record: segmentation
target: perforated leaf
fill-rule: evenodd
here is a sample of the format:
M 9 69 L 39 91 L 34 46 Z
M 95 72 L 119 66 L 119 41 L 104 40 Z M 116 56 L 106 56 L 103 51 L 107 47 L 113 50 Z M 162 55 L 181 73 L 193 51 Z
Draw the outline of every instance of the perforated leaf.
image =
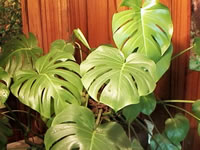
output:
M 5 48 L 1 54 L 0 52 L 0 66 L 6 69 L 4 70 L 9 73 L 11 75 L 13 75 L 16 71 L 21 70 L 29 69 L 34 67 L 34 64 L 37 59 L 42 53 L 41 47 L 40 49 L 37 44 L 37 40 L 35 36 L 31 33 L 29 33 L 29 37 L 27 39 L 25 35 L 21 35 L 19 36 L 15 39 L 10 41 L 5 47 Z
M 129 10 L 124 11 L 114 14 L 112 24 L 113 37 L 116 44 L 118 48 L 122 50 L 126 57 L 127 56 L 136 51 L 145 55 L 156 62 L 160 59 L 161 56 L 165 53 L 168 48 L 170 44 L 173 30 L 172 22 L 170 13 L 167 7 L 155 0 L 146 0 L 144 3 L 142 8 L 135 8 L 133 4 L 134 2 L 128 2 L 131 0 L 124 0 L 124 4 L 129 7 L 134 8 Z
M 27 105 L 33 109 L 37 111 L 43 116 L 49 119 L 53 113 L 57 114 L 65 108 L 68 103 L 80 104 L 81 95 L 82 89 L 82 85 L 79 74 L 79 65 L 73 62 L 74 58 L 70 53 L 52 51 L 52 52 L 38 59 L 35 64 L 35 70 L 21 71 L 17 72 L 14 78 L 14 83 L 11 88 L 13 94 L 23 103 Z
M 148 59 L 142 55 L 136 53 L 130 55 L 127 59 L 119 49 L 106 46 L 100 46 L 88 56 L 86 60 L 81 64 L 81 68 L 82 80 L 84 86 L 87 90 L 90 96 L 95 100 L 105 104 L 117 111 L 126 106 L 131 104 L 135 104 L 139 103 L 139 97 L 142 96 L 147 95 L 153 91 L 156 85 L 155 81 L 155 77 L 156 67 L 154 62 Z
M 72 104 L 68 106 L 65 110 L 56 116 L 52 124 L 52 127 L 48 129 L 45 135 L 45 142 L 46 150 L 58 150 L 65 149 L 70 150 L 74 149 L 85 150 L 105 150 L 109 148 L 111 150 L 131 150 L 131 144 L 128 139 L 128 138 L 123 129 L 119 124 L 115 122 L 111 122 L 96 126 L 95 123 L 95 119 L 93 114 L 90 110 L 86 108 L 81 106 L 77 106 Z

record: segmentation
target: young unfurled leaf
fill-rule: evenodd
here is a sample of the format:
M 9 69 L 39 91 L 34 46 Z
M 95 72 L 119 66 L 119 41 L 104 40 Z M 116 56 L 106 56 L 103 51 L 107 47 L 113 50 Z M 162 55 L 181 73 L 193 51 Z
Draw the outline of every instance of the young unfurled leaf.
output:
M 180 114 L 176 114 L 174 118 L 170 118 L 166 120 L 165 124 L 165 128 L 164 132 L 169 139 L 172 143 L 177 144 L 184 140 L 184 139 L 186 136 L 189 130 L 189 121 L 185 116 Z
M 125 132 L 121 126 L 115 122 L 111 122 L 96 126 L 95 122 L 95 118 L 92 112 L 87 108 L 81 106 L 73 105 L 73 104 L 67 106 L 61 113 L 57 115 L 53 121 L 51 128 L 49 128 L 45 135 L 44 143 L 45 143 L 46 150 L 60 150 L 65 149 L 70 150 L 74 149 L 87 150 L 108 150 L 106 149 L 115 150 L 131 150 L 131 144 Z
M 90 50 L 91 50 L 91 49 L 86 39 L 80 29 L 75 29 L 74 32 L 75 37 L 79 40 Z

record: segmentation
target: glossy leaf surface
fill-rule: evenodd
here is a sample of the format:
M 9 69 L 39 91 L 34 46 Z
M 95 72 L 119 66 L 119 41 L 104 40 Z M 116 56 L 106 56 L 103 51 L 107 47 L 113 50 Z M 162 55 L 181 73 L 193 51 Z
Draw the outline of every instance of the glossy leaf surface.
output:
M 135 8 L 135 4 L 139 1 L 133 2 L 129 0 L 124 0 L 123 5 L 134 8 L 129 10 L 128 10 L 117 13 L 113 16 L 112 26 L 113 34 L 114 41 L 118 48 L 122 50 L 126 57 L 131 53 L 136 51 L 145 55 L 156 62 L 160 59 L 160 58 L 167 50 L 170 45 L 173 29 L 173 27 L 170 13 L 167 7 L 157 1 L 153 0 L 150 1 L 146 0 L 144 3 L 142 8 Z
M 86 150 L 102 150 L 106 149 L 117 150 L 131 150 L 131 144 L 128 139 L 122 127 L 118 123 L 112 122 L 106 123 L 95 127 L 95 119 L 93 114 L 90 110 L 86 108 L 81 106 L 72 105 L 68 105 L 68 106 L 65 110 L 56 116 L 52 124 L 52 126 L 47 132 L 45 136 L 45 145 L 47 150 L 51 149 L 52 150 L 56 150 L 65 149 L 69 150 L 73 149 Z
M 79 74 L 79 65 L 73 62 L 74 58 L 70 53 L 60 52 L 56 52 L 54 51 L 38 59 L 35 64 L 35 70 L 21 71 L 17 72 L 14 78 L 14 83 L 11 88 L 12 93 L 23 103 L 28 106 L 37 111 L 43 116 L 49 119 L 53 113 L 57 114 L 65 108 L 68 103 L 80 104 L 81 99 L 82 85 L 81 80 Z
M 4 49 L 2 53 L 0 53 L 0 66 L 6 69 L 4 70 L 11 75 L 13 75 L 16 71 L 20 70 L 24 70 L 33 68 L 35 62 L 42 53 L 41 47 L 40 49 L 37 44 L 38 44 L 36 37 L 33 34 L 29 33 L 29 37 L 27 39 L 25 35 L 22 35 L 15 39 L 8 42 Z
M 165 125 L 165 130 L 164 132 L 168 138 L 169 138 L 172 143 L 176 144 L 181 142 L 182 141 L 183 141 L 187 134 L 189 130 L 189 120 L 184 116 L 180 114 L 176 114 L 174 118 L 170 118 L 166 120 Z
M 150 144 L 151 150 L 181 150 L 181 146 L 180 143 L 175 145 L 176 144 L 171 143 L 168 139 L 168 138 L 163 135 L 159 134 L 156 134 L 156 136 L 155 134 L 151 140 L 151 143 Z
M 105 46 L 100 46 L 88 56 L 86 60 L 81 64 L 81 68 L 82 80 L 84 86 L 88 92 L 91 97 L 95 100 L 105 104 L 117 111 L 126 106 L 131 104 L 135 104 L 139 103 L 139 97 L 142 96 L 147 95 L 153 91 L 156 85 L 155 81 L 155 77 L 156 67 L 154 62 L 139 54 L 131 54 L 127 59 L 120 50 L 111 47 Z

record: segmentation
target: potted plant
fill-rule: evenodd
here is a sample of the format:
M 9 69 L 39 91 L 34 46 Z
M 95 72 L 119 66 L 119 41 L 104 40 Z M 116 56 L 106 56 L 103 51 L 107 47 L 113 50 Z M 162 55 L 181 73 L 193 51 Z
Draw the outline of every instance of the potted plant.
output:
M 199 101 L 165 100 L 157 100 L 153 93 L 159 80 L 168 69 L 172 60 L 178 56 L 192 48 L 187 49 L 176 55 L 171 58 L 173 49 L 171 39 L 173 31 L 173 27 L 170 13 L 167 7 L 162 4 L 157 0 L 123 0 L 121 5 L 131 8 L 131 9 L 114 14 L 112 24 L 113 37 L 116 47 L 106 45 L 102 45 L 92 50 L 83 35 L 79 29 L 74 30 L 72 41 L 57 40 L 52 43 L 48 54 L 42 56 L 42 50 L 37 45 L 37 41 L 34 35 L 30 33 L 27 38 L 23 35 L 13 40 L 5 45 L 0 57 L 0 66 L 2 66 L 0 74 L 0 81 L 1 102 L 5 103 L 10 91 L 16 97 L 23 103 L 39 113 L 48 127 L 44 140 L 45 149 L 60 150 L 60 149 L 79 150 L 98 150 L 102 149 L 125 150 L 140 150 L 144 149 L 159 150 L 181 150 L 181 143 L 187 135 L 189 128 L 189 121 L 184 115 L 180 114 L 173 116 L 167 108 L 167 106 L 173 107 L 187 113 L 200 121 Z M 163 105 L 170 117 L 166 120 L 164 131 L 159 131 L 150 116 L 158 104 Z M 177 106 L 168 103 L 173 102 L 193 103 L 193 114 Z M 80 45 L 75 40 L 75 38 L 82 42 L 91 52 L 85 60 L 82 60 L 81 49 Z M 81 65 L 78 64 L 73 56 L 75 50 L 80 50 Z M 199 53 L 199 38 L 196 37 L 193 48 Z M 141 138 L 138 132 L 140 128 L 144 129 L 148 137 Z M 149 146 L 145 146 L 143 139 L 145 139 Z M 44 148 L 40 145 L 31 145 L 39 148 Z

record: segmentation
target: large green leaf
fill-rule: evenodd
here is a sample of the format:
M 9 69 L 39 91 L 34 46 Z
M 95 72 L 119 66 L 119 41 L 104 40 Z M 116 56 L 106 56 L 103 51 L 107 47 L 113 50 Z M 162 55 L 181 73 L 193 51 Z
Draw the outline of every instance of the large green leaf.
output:
M 156 136 L 155 134 L 151 140 L 150 147 L 151 145 L 151 150 L 181 150 L 181 146 L 180 143 L 175 145 L 176 144 L 171 143 L 168 139 L 168 138 L 163 135 L 159 134 L 156 134 Z
M 5 103 L 8 97 L 10 92 L 9 88 L 11 80 L 11 79 L 8 73 L 5 71 L 4 70 L 1 66 L 0 69 L 0 106 L 4 103 Z
M 90 96 L 95 100 L 105 104 L 117 111 L 126 106 L 131 104 L 135 104 L 139 103 L 139 97 L 142 96 L 147 95 L 153 91 L 156 85 L 155 81 L 155 77 L 156 67 L 154 62 L 148 59 L 142 55 L 135 53 L 131 54 L 127 59 L 120 50 L 111 47 L 105 46 L 100 46 L 88 56 L 86 60 L 81 64 L 81 68 L 82 80 L 84 86 L 87 90 Z
M 77 106 L 72 104 L 68 106 L 65 110 L 56 116 L 52 124 L 52 127 L 48 129 L 45 135 L 45 144 L 46 150 L 59 150 L 63 149 L 68 150 L 76 149 L 83 150 L 107 150 L 105 149 L 114 150 L 131 150 L 131 144 L 128 139 L 128 138 L 123 129 L 118 123 L 112 122 L 107 123 L 100 125 L 96 127 L 93 113 L 87 108 L 81 106 Z
M 184 116 L 180 114 L 176 114 L 174 118 L 170 118 L 166 120 L 165 124 L 165 128 L 164 132 L 168 138 L 169 138 L 172 143 L 176 144 L 181 142 L 182 141 L 183 141 L 187 134 L 189 130 L 189 123 L 188 119 Z
M 79 65 L 72 61 L 74 60 L 73 56 L 69 53 L 52 51 L 51 53 L 38 59 L 35 64 L 35 70 L 21 71 L 17 72 L 14 78 L 14 83 L 11 87 L 11 90 L 14 95 L 19 98 L 20 101 L 33 109 L 37 111 L 43 116 L 47 118 L 50 118 L 52 114 L 56 113 L 57 114 L 65 108 L 68 103 L 80 104 L 81 100 L 82 85 L 79 74 L 80 68 L 79 70 Z
M 153 0 L 146 0 L 144 3 L 142 8 L 135 9 L 135 2 L 128 2 L 131 0 L 124 0 L 123 4 L 134 9 L 124 11 L 114 14 L 112 24 L 113 36 L 116 46 L 124 52 L 125 56 L 127 56 L 133 52 L 136 51 L 145 55 L 156 62 L 160 59 L 160 58 L 166 51 L 170 45 L 173 29 L 173 27 L 170 13 L 167 7 L 157 1 Z
M 57 51 L 65 52 L 69 53 L 74 54 L 75 48 L 75 46 L 71 43 L 69 43 L 63 40 L 57 40 L 55 41 L 51 44 L 50 52 L 51 51 L 55 51 L 59 52 Z
M 11 75 L 13 75 L 16 71 L 21 70 L 32 68 L 33 68 L 34 64 L 37 59 L 42 53 L 42 52 L 41 48 L 38 47 L 36 38 L 33 34 L 29 33 L 29 37 L 27 39 L 25 35 L 17 36 L 19 37 L 15 39 L 10 41 L 5 47 L 5 48 L 1 54 L 0 52 L 0 66 L 5 68 L 5 72 L 6 71 Z
M 200 137 L 200 123 L 198 123 L 198 127 L 197 132 L 198 130 L 198 134 Z

